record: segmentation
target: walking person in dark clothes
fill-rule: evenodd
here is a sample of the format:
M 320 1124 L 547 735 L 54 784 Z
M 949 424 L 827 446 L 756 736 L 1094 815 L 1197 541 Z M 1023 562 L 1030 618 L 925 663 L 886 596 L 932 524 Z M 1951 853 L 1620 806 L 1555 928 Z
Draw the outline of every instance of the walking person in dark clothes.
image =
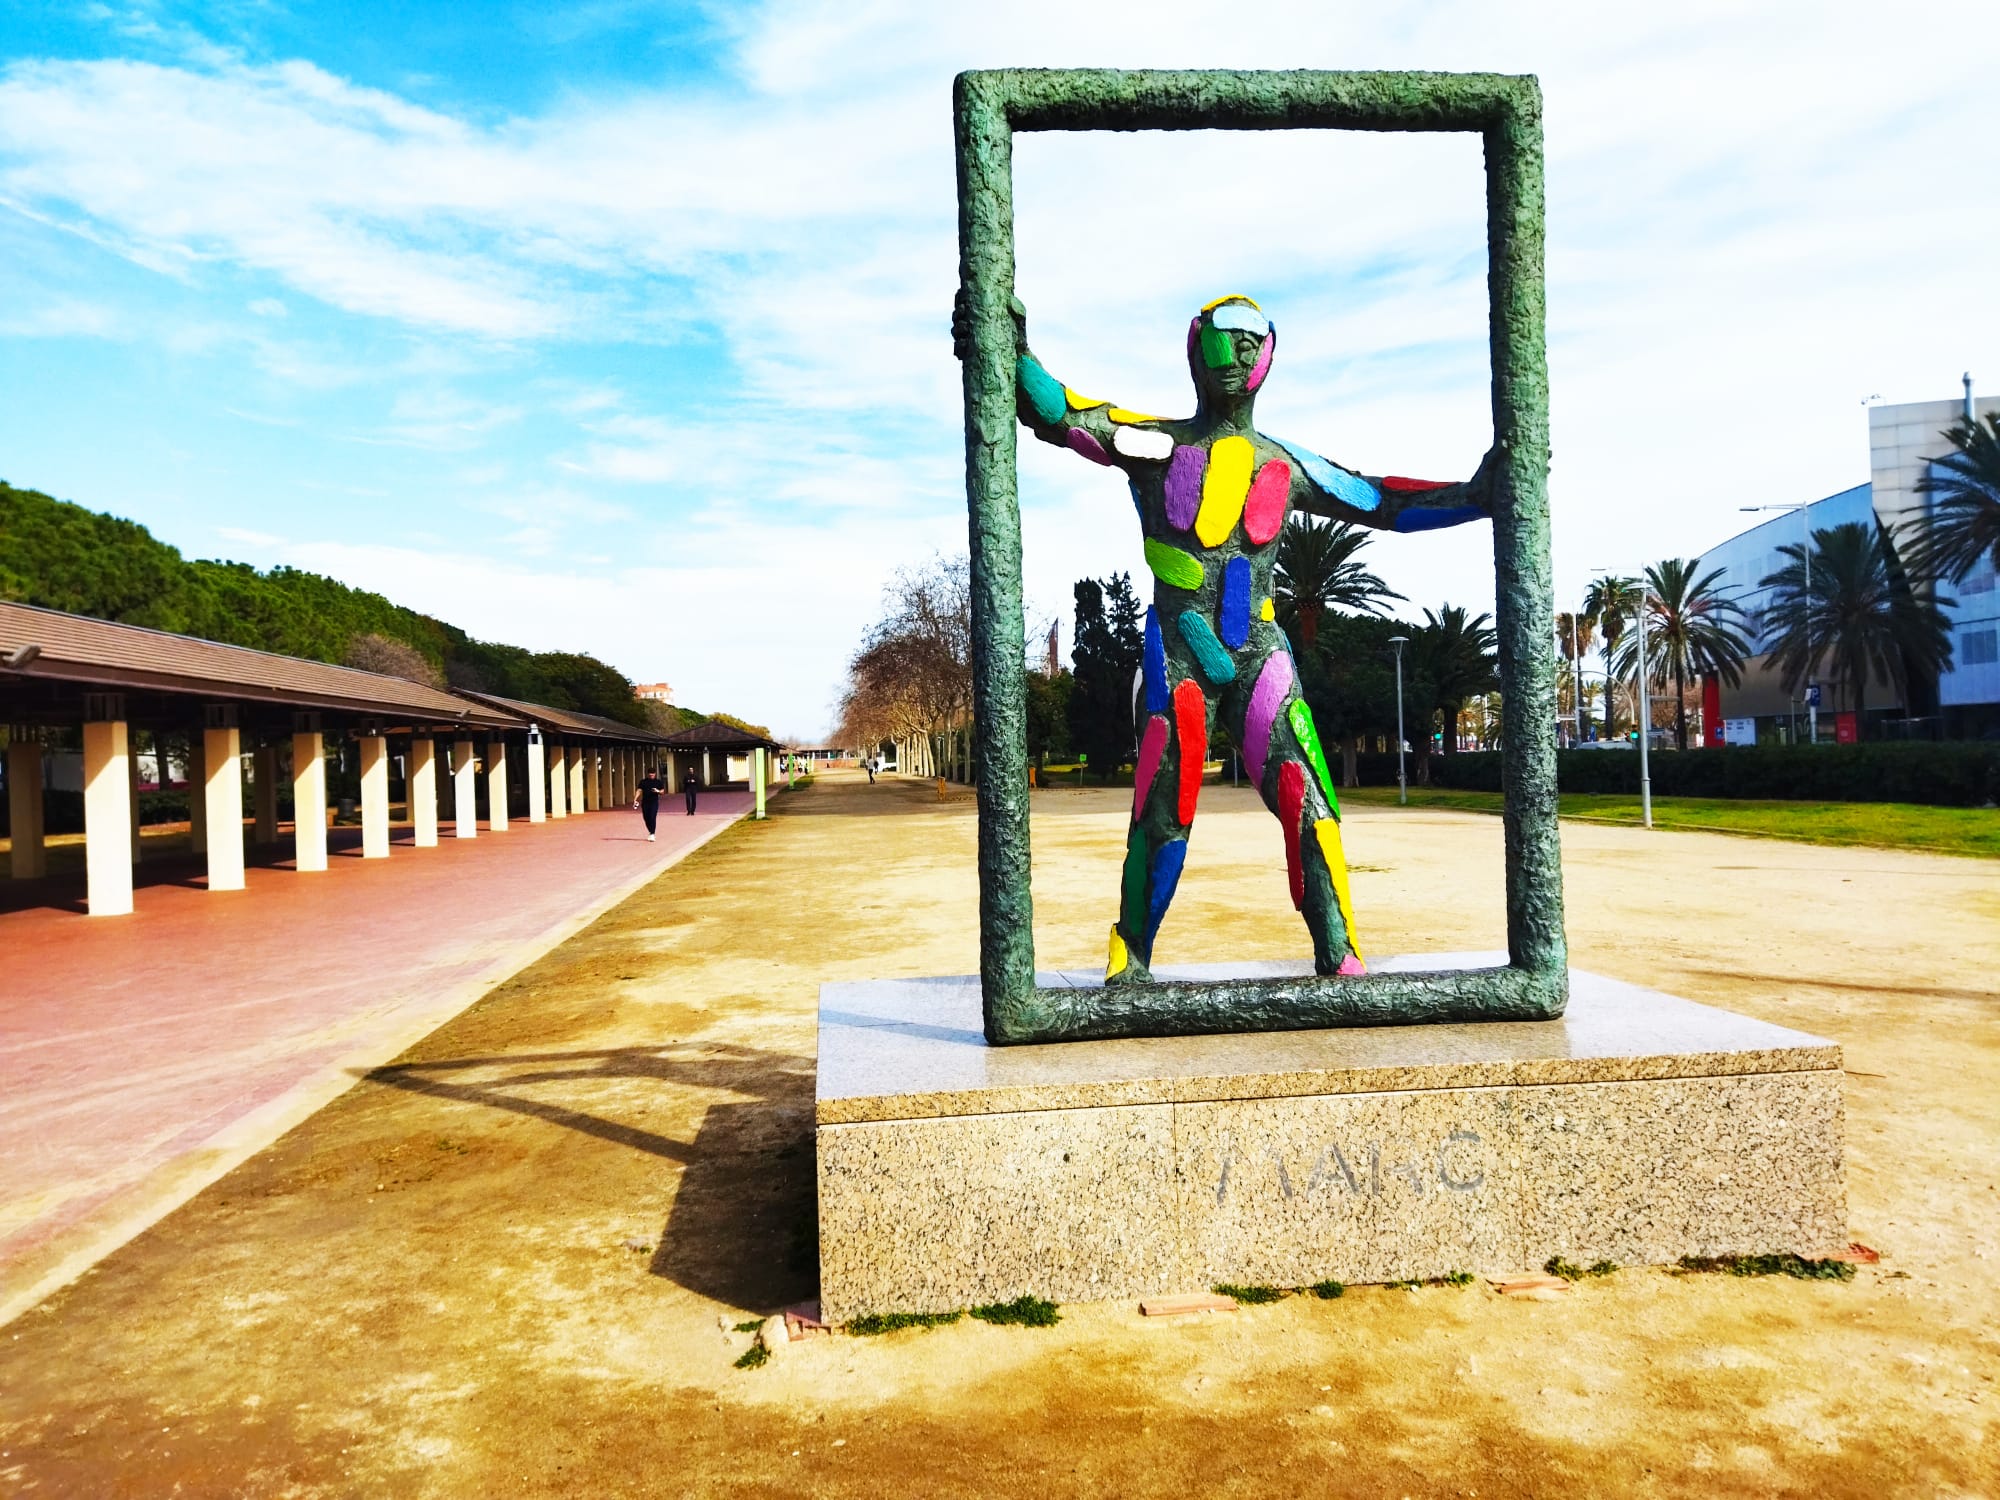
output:
M 661 795 L 666 790 L 657 768 L 650 769 L 638 785 L 634 805 L 641 811 L 647 832 L 647 841 L 655 841 L 656 825 Z
M 686 814 L 691 817 L 696 813 L 697 794 L 701 784 L 699 772 L 691 768 L 684 783 Z

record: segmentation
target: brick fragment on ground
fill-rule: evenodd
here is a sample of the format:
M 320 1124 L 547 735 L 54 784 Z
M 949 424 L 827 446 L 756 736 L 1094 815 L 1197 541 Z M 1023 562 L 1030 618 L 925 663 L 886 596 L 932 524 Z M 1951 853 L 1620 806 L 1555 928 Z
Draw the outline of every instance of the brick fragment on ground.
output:
M 1141 1300 L 1140 1307 L 1142 1315 L 1150 1317 L 1182 1315 L 1202 1312 L 1233 1311 L 1238 1305 L 1233 1298 L 1211 1293 L 1191 1293 L 1151 1297 Z
M 829 1334 L 830 1329 L 821 1317 L 820 1303 L 815 1299 L 785 1309 L 784 1315 L 788 1336 L 793 1340 L 813 1336 Z
M 1543 1300 L 1566 1293 L 1571 1285 L 1564 1278 L 1542 1273 L 1523 1273 L 1518 1275 L 1489 1277 L 1489 1282 L 1495 1290 L 1503 1295 Z
M 1878 1264 L 1881 1258 L 1878 1251 L 1859 1242 L 1851 1242 L 1845 1250 L 1836 1252 L 1825 1258 L 1829 1260 L 1847 1262 L 1858 1264 Z

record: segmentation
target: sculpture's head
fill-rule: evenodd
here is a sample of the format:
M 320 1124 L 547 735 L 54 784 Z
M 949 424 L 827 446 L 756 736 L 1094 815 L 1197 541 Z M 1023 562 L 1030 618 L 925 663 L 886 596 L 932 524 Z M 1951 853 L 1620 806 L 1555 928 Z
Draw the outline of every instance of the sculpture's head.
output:
M 1275 347 L 1275 329 L 1251 298 L 1233 294 L 1206 304 L 1189 326 L 1188 355 L 1195 384 L 1204 401 L 1231 400 L 1254 394 L 1269 374 Z

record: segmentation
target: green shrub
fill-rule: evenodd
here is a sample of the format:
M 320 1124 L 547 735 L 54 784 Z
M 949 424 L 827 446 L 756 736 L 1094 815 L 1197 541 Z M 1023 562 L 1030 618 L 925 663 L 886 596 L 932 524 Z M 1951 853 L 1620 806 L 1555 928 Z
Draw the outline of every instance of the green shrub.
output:
M 1983 742 L 1887 742 L 1852 745 L 1724 747 L 1653 753 L 1648 762 L 1654 795 L 1749 800 L 1896 802 L 1943 806 L 1981 806 L 2000 799 L 2000 745 Z M 1637 752 L 1567 750 L 1557 752 L 1560 791 L 1576 793 L 1638 793 Z M 1480 751 L 1430 757 L 1431 784 L 1448 790 L 1500 792 L 1503 751 Z M 1375 774 L 1374 757 L 1363 757 L 1363 781 L 1371 785 L 1394 785 L 1393 757 L 1387 757 L 1386 775 Z
M 1855 1275 L 1854 1263 L 1842 1260 L 1804 1258 L 1788 1253 L 1753 1255 L 1730 1255 L 1718 1257 L 1684 1256 L 1678 1263 L 1680 1270 L 1691 1272 L 1723 1272 L 1740 1277 L 1782 1275 L 1800 1279 L 1850 1281 Z
M 1289 1295 L 1288 1289 L 1269 1286 L 1220 1283 L 1212 1286 L 1212 1291 L 1217 1295 L 1231 1298 L 1241 1304 L 1254 1305 L 1274 1303 Z
M 1598 1278 L 1611 1275 L 1619 1269 L 1617 1263 L 1607 1260 L 1600 1260 L 1587 1267 L 1579 1266 L 1559 1256 L 1553 1256 L 1545 1263 L 1545 1273 L 1573 1282 L 1588 1278 Z
M 1025 1294 L 1009 1302 L 991 1304 L 969 1308 L 971 1317 L 993 1324 L 1008 1324 L 1036 1327 L 1053 1326 L 1061 1321 L 1057 1305 L 1029 1294 Z
M 1327 1279 L 1313 1284 L 1309 1289 L 1313 1295 L 1323 1300 L 1329 1300 L 1343 1297 L 1346 1289 L 1343 1282 L 1332 1279 Z
M 963 1315 L 958 1310 L 946 1313 L 896 1313 L 863 1315 L 844 1324 L 844 1332 L 867 1336 L 881 1335 L 907 1328 L 931 1328 L 955 1323 Z
M 759 1342 L 753 1345 L 734 1361 L 734 1367 L 741 1369 L 754 1369 L 762 1366 L 769 1358 L 769 1351 Z

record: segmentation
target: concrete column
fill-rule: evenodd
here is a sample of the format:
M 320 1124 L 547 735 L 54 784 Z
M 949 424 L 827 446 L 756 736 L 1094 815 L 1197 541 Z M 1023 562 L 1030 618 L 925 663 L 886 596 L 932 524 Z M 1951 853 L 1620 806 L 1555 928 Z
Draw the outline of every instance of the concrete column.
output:
M 128 724 L 122 720 L 85 723 L 83 762 L 88 911 L 92 916 L 129 914 L 132 910 L 131 795 Z
M 7 757 L 11 838 L 10 873 L 13 879 L 36 879 L 46 875 L 43 745 L 35 741 L 13 739 L 8 746 Z
M 525 776 L 527 795 L 528 819 L 531 824 L 540 823 L 547 819 L 547 806 L 548 780 L 546 765 L 546 746 L 540 738 L 534 738 L 527 743 Z
M 599 764 L 599 805 L 604 808 L 615 807 L 617 802 L 616 758 L 619 752 L 614 748 L 606 748 L 601 752 Z
M 240 730 L 234 727 L 204 730 L 204 751 L 208 889 L 212 892 L 244 889 L 243 781 L 240 759 Z
M 493 832 L 508 831 L 510 815 L 507 755 L 505 737 L 496 733 L 488 739 L 486 752 L 489 801 L 489 830 Z
M 438 793 L 434 743 L 429 737 L 412 738 L 406 786 L 410 817 L 414 830 L 414 847 L 436 847 L 438 840 Z
M 760 821 L 766 817 L 766 795 L 767 783 L 765 773 L 766 750 L 762 747 L 756 747 L 750 753 L 748 770 L 754 793 L 754 818 Z
M 191 852 L 197 855 L 205 855 L 207 848 L 206 799 L 206 777 L 203 734 L 195 730 L 188 735 L 186 775 L 190 818 Z
M 609 776 L 609 751 L 600 745 L 592 748 L 590 761 L 587 771 L 587 805 L 591 811 L 602 810 L 610 800 L 606 790 Z
M 390 852 L 389 804 L 389 758 L 386 738 L 378 734 L 359 738 L 360 782 L 364 858 L 387 858 Z
M 136 746 L 137 735 L 128 728 L 128 796 L 130 831 L 130 858 L 135 865 L 141 861 L 141 827 L 138 786 L 141 767 L 141 759 Z
M 268 845 L 277 843 L 278 802 L 276 746 L 257 747 L 253 755 L 252 773 L 253 777 L 254 842 L 260 845 Z
M 469 739 L 459 739 L 453 747 L 453 775 L 455 808 L 455 838 L 462 840 L 475 839 L 477 832 L 476 801 L 476 761 L 473 742 Z
M 323 737 L 319 732 L 293 734 L 292 744 L 292 772 L 295 820 L 295 869 L 300 872 L 324 872 L 327 868 L 327 800 Z
M 662 754 L 664 765 L 666 789 L 669 794 L 678 794 L 680 790 L 681 776 L 678 754 L 665 750 Z
M 571 812 L 581 814 L 586 810 L 585 797 L 585 751 L 583 746 L 575 744 L 566 747 L 565 760 L 568 773 L 568 804 Z
M 562 819 L 567 816 L 569 776 L 566 762 L 570 751 L 566 744 L 552 742 L 548 747 L 549 815 L 550 819 Z

